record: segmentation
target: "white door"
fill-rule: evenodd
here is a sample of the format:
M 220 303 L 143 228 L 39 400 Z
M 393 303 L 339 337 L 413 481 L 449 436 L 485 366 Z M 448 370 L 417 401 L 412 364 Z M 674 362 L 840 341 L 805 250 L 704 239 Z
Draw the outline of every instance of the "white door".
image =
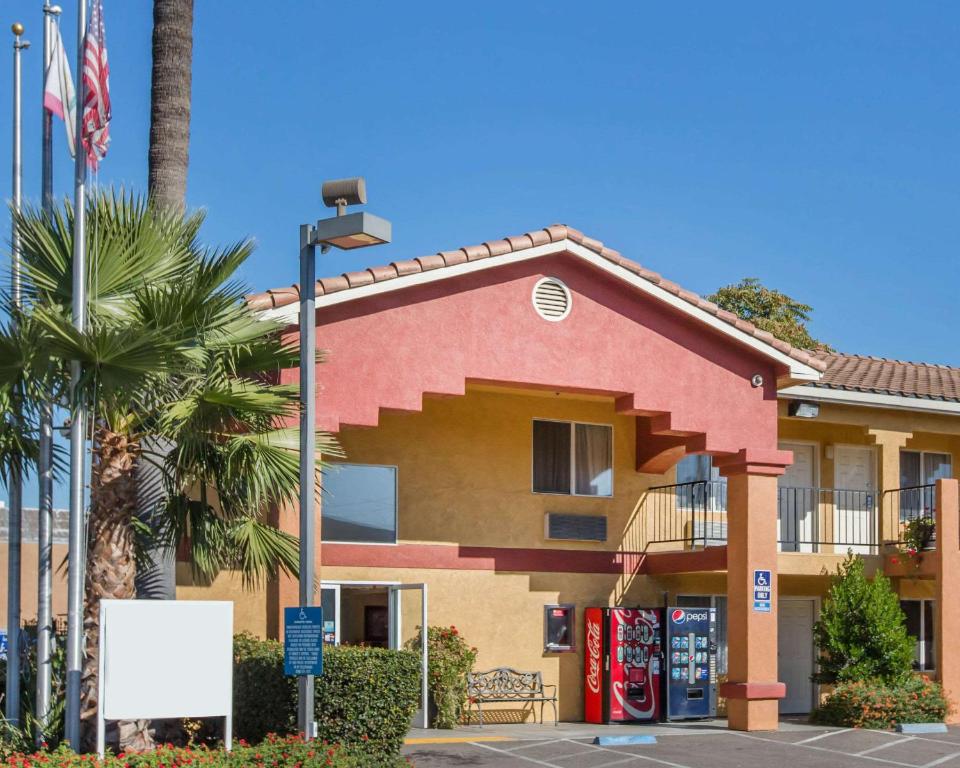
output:
M 843 553 L 849 549 L 856 553 L 867 554 L 873 550 L 877 541 L 876 521 L 874 511 L 874 504 L 876 495 L 874 475 L 874 451 L 869 447 L 837 446 L 835 452 L 834 528 L 832 539 L 835 545 L 835 551 Z
M 813 643 L 814 601 L 810 599 L 800 599 L 780 598 L 778 602 L 778 679 L 786 684 L 786 697 L 780 701 L 779 710 L 781 714 L 809 713 L 813 707 L 813 685 L 811 678 L 814 670 L 813 663 L 814 650 Z
M 778 539 L 782 552 L 813 552 L 816 539 L 816 511 L 818 507 L 818 492 L 815 487 L 815 466 L 816 454 L 814 445 L 785 443 L 780 445 L 780 449 L 793 451 L 793 462 L 778 479 Z

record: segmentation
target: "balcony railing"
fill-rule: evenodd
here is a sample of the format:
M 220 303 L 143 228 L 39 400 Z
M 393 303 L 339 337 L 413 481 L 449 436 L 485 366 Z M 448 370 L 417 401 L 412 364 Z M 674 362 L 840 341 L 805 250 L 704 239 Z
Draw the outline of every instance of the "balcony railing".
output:
M 882 495 L 882 504 L 884 527 L 890 541 L 896 543 L 900 548 L 915 546 L 919 549 L 932 549 L 935 543 L 936 490 L 934 483 L 905 487 L 884 491 Z
M 886 540 L 880 528 L 876 493 L 871 491 L 817 488 L 779 488 L 778 493 L 778 543 L 780 551 L 845 553 L 848 549 L 863 554 L 878 553 Z M 727 485 L 721 481 L 699 481 L 650 488 L 642 503 L 646 543 L 666 549 L 672 544 L 679 544 L 686 549 L 723 545 L 727 542 Z

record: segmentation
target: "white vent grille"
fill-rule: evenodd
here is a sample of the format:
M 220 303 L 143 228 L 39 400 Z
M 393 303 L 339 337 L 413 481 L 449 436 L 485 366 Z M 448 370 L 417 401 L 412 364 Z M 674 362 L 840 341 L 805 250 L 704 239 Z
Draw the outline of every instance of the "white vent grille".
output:
M 555 278 L 547 277 L 539 280 L 533 290 L 532 299 L 535 310 L 545 320 L 556 322 L 563 320 L 569 315 L 571 309 L 572 297 L 569 290 L 564 283 Z

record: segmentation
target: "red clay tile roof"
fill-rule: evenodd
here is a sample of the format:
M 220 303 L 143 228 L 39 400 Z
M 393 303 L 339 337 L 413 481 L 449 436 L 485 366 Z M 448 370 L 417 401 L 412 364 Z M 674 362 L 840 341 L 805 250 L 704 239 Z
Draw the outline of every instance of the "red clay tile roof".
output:
M 826 370 L 826 363 L 815 354 L 792 346 L 694 293 L 686 290 L 636 263 L 571 227 L 557 224 L 520 235 L 408 260 L 317 280 L 316 293 L 320 296 L 412 274 L 448 267 L 465 262 L 491 258 L 554 242 L 569 240 L 584 247 L 696 307 L 751 335 L 791 358 L 820 371 Z M 299 286 L 295 284 L 288 288 L 273 289 L 248 296 L 247 301 L 254 310 L 266 310 L 291 304 L 299 301 Z
M 808 385 L 812 386 L 868 393 L 960 402 L 960 369 L 939 365 L 901 361 L 875 357 L 818 352 L 817 357 L 828 365 L 820 382 Z

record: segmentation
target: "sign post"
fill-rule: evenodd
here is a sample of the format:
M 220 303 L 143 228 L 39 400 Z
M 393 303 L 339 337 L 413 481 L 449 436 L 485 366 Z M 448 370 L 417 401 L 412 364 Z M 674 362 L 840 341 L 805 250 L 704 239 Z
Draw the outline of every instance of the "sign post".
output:
M 322 606 L 300 606 L 284 608 L 284 675 L 298 677 L 312 683 L 312 677 L 323 675 L 323 625 Z M 316 737 L 316 723 L 311 715 L 307 722 L 303 737 L 310 739 Z

